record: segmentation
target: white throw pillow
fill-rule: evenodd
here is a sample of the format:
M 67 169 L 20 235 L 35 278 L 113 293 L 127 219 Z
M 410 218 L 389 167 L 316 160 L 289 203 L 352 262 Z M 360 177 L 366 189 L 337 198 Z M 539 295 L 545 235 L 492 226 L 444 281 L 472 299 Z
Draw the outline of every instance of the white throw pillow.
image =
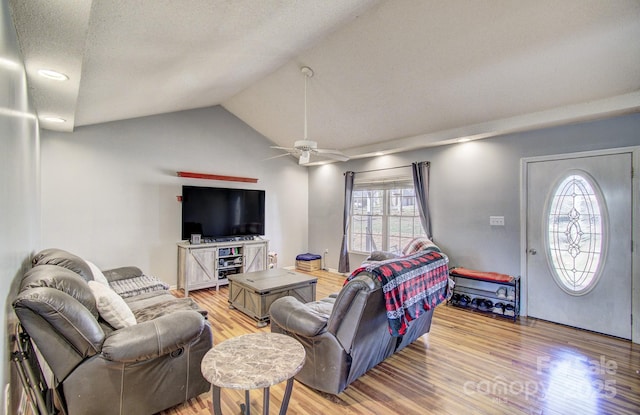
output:
M 97 307 L 101 317 L 116 329 L 122 328 L 135 325 L 137 322 L 133 313 L 124 300 L 114 291 L 109 287 L 95 281 L 89 281 L 88 284 L 96 300 Z
M 85 261 L 89 267 L 93 275 L 93 280 L 107 286 L 109 286 L 109 282 L 108 281 L 102 272 L 96 265 L 89 261 L 85 260 Z

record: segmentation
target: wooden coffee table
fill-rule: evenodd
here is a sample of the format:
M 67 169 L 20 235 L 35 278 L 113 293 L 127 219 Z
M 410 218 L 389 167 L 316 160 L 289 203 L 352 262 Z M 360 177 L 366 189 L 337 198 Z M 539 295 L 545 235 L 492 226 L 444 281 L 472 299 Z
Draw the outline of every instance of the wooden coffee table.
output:
M 261 271 L 228 275 L 229 285 L 229 302 L 230 308 L 235 308 L 257 320 L 257 327 L 265 327 L 269 320 L 269 307 L 276 299 L 286 296 L 293 296 L 305 303 L 315 301 L 317 278 L 312 276 L 285 269 L 270 269 Z

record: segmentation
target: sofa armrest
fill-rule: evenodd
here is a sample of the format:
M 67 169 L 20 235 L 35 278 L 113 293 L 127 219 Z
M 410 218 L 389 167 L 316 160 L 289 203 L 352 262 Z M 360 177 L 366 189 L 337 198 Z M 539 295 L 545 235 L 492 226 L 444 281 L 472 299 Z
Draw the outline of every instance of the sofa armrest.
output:
M 285 296 L 274 301 L 270 307 L 270 319 L 278 324 L 279 326 L 287 331 L 308 337 L 316 336 L 326 330 L 327 316 L 309 307 L 294 297 L 290 296 Z
M 107 360 L 122 362 L 137 362 L 152 359 L 175 351 L 198 338 L 202 333 L 206 324 L 203 316 L 196 311 L 179 311 L 148 321 L 114 331 L 105 340 L 102 347 L 102 354 Z
M 137 267 L 133 266 L 126 266 L 103 271 L 105 278 L 110 282 L 120 280 L 133 278 L 142 276 L 143 272 Z

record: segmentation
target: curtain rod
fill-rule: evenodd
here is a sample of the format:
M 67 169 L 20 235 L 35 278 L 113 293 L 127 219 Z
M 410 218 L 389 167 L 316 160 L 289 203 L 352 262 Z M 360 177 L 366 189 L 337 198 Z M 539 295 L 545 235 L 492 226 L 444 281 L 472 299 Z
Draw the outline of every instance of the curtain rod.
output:
M 406 168 L 413 166 L 410 164 L 411 165 L 406 165 L 394 167 L 376 169 L 361 171 L 357 171 L 351 173 L 364 173 L 382 171 L 395 169 Z M 423 162 L 418 162 L 416 163 L 421 164 L 425 163 L 429 164 L 431 162 L 425 161 L 421 161 Z M 342 174 L 345 175 L 349 172 L 346 172 Z

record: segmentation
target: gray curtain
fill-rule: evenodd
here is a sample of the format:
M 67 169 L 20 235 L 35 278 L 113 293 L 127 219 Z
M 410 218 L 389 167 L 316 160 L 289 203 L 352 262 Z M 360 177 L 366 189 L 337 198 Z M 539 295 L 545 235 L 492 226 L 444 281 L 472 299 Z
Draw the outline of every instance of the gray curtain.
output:
M 343 231 L 342 242 L 340 252 L 338 271 L 342 273 L 350 272 L 349 256 L 348 251 L 348 231 L 350 219 L 350 213 L 352 202 L 352 196 L 355 172 L 349 171 L 345 173 L 345 191 L 343 217 Z
M 421 223 L 426 234 L 429 239 L 432 239 L 432 233 L 429 206 L 429 178 L 430 162 L 414 162 L 412 165 L 413 180 L 416 198 L 419 207 Z

